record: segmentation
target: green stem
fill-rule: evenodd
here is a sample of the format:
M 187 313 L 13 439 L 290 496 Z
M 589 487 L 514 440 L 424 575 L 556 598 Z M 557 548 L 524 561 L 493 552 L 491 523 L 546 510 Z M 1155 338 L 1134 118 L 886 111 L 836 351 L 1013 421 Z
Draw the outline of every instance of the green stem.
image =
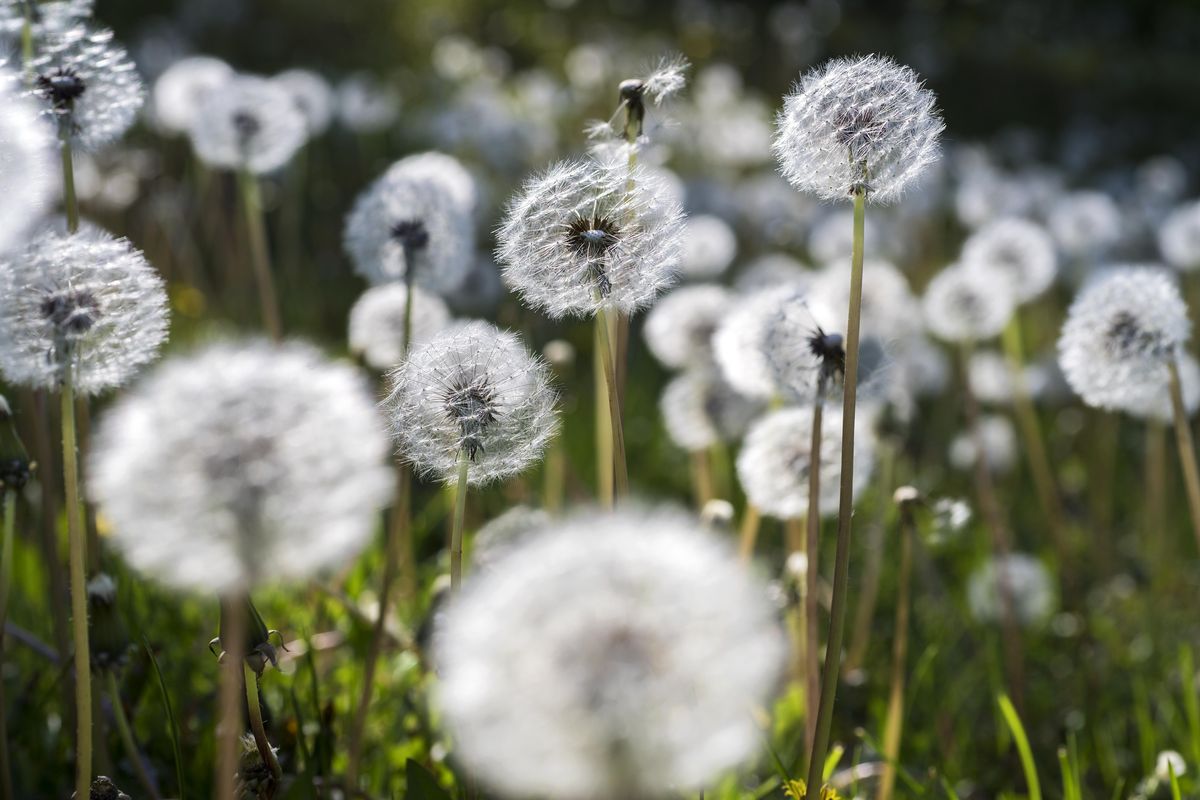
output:
M 7 487 L 0 495 L 0 499 L 3 503 L 3 525 L 0 561 L 0 661 L 3 661 L 4 643 L 4 632 L 7 619 L 8 602 L 11 583 L 17 497 L 16 490 Z M 0 797 L 4 800 L 12 800 L 13 794 L 8 746 L 6 707 L 3 683 L 0 679 Z
M 854 207 L 851 287 L 848 314 L 844 384 L 838 523 L 829 633 L 823 670 L 821 692 L 815 737 L 809 760 L 807 782 L 809 787 L 821 787 L 823 768 L 829 744 L 844 632 L 851 538 L 855 422 L 863 269 L 866 189 L 857 189 L 854 194 Z
M 122 703 L 114 670 L 106 670 L 107 689 L 120 738 L 137 777 L 149 797 L 153 800 L 159 800 L 160 795 L 147 772 Z
M 761 513 L 758 508 L 751 503 L 746 503 L 739 531 L 739 541 L 738 554 L 741 561 L 747 562 L 752 558 L 761 525 Z
M 23 4 L 24 18 L 21 35 L 22 66 L 28 77 L 31 73 L 31 69 L 34 56 L 34 48 L 32 28 L 33 0 L 24 0 Z M 32 77 L 26 78 L 32 82 Z
M 596 319 L 597 328 L 600 333 L 600 347 L 612 436 L 612 442 L 614 478 L 614 502 L 628 496 L 629 491 L 626 455 L 622 421 L 620 393 L 615 364 L 616 355 L 615 344 L 612 334 L 616 327 L 609 309 L 603 308 Z
M 901 551 L 889 699 L 883 742 L 884 765 L 877 800 L 891 800 L 897 773 L 904 713 L 905 672 L 910 612 L 910 593 L 913 541 L 915 534 L 915 524 L 911 504 L 905 502 L 901 507 Z
M 603 316 L 597 315 L 594 326 L 593 349 L 594 356 L 593 360 L 595 437 L 595 446 L 597 477 L 597 496 L 602 507 L 611 508 L 614 504 L 614 483 L 615 471 L 613 463 L 613 437 L 609 410 L 608 389 L 605 367 L 605 360 L 608 349 L 604 328 L 607 324 Z
M 820 565 L 819 535 L 820 531 L 820 497 L 821 477 L 820 473 L 825 387 L 825 379 L 819 379 L 812 409 L 812 427 L 810 439 L 808 499 L 805 548 L 807 564 L 805 574 L 804 607 L 804 625 L 805 635 L 804 652 L 805 700 L 805 744 L 811 753 L 816 739 L 817 699 L 820 695 L 819 618 L 818 590 Z
M 70 117 L 68 116 L 60 125 L 60 146 L 65 209 L 67 220 L 67 232 L 72 235 L 79 230 L 80 216 L 74 176 L 72 148 L 70 136 Z
M 1198 470 L 1193 439 L 1183 398 L 1177 362 L 1173 359 L 1168 363 L 1169 373 L 1169 385 L 1173 411 L 1177 447 L 1182 469 L 1194 534 L 1200 547 L 1200 470 Z
M 278 343 L 282 338 L 282 326 L 272 273 L 261 199 L 261 194 L 257 178 L 245 169 L 238 172 L 238 187 L 250 251 L 251 260 L 259 295 L 262 320 L 271 338 Z
M 451 540 L 451 592 L 456 592 L 461 588 L 462 570 L 463 529 L 465 518 L 466 500 L 468 492 L 468 475 L 470 460 L 467 450 L 463 448 L 459 453 L 453 524 Z
M 274 794 L 282 778 L 282 770 L 266 735 L 262 714 L 258 688 L 258 674 L 247 664 L 243 663 L 243 674 L 246 693 L 247 707 L 252 731 L 257 748 L 264 764 L 268 766 L 274 780 L 274 785 L 268 793 L 268 797 Z
M 75 678 L 75 696 L 77 731 L 76 746 L 76 797 L 88 797 L 92 776 L 92 700 L 85 564 L 86 558 L 82 506 L 79 491 L 79 476 L 77 458 L 73 356 L 68 348 L 66 352 L 61 395 L 62 439 L 66 509 L 69 538 L 69 567 Z
M 238 764 L 239 742 L 243 728 L 240 697 L 241 693 L 242 667 L 245 656 L 245 633 L 247 624 L 244 600 L 235 596 L 222 599 L 220 641 L 224 652 L 219 668 L 218 707 L 218 734 L 215 783 L 217 800 L 235 800 Z

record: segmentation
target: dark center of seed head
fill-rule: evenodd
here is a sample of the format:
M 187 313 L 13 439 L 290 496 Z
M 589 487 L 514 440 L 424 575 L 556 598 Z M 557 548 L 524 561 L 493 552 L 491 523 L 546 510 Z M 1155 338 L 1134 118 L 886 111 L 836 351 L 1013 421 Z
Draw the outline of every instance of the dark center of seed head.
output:
M 810 336 L 808 342 L 810 352 L 821 362 L 820 371 L 821 380 L 825 380 L 835 377 L 844 373 L 846 356 L 843 344 L 843 337 L 836 333 L 826 333 L 818 326 Z
M 474 462 L 479 452 L 483 451 L 482 436 L 487 427 L 496 420 L 496 409 L 494 391 L 484 380 L 476 380 L 466 385 L 448 392 L 445 398 L 445 408 L 450 419 L 459 426 L 461 447 L 466 450 L 469 459 Z
M 1145 354 L 1161 355 L 1165 349 L 1160 337 L 1156 333 L 1141 326 L 1136 318 L 1128 312 L 1122 311 L 1114 315 L 1107 332 L 1107 340 L 1120 355 L 1129 356 Z
M 568 227 L 567 238 L 568 244 L 578 255 L 586 260 L 590 269 L 593 273 L 602 297 L 607 297 L 611 291 L 611 285 L 603 265 L 603 260 L 608 250 L 619 242 L 620 228 L 608 218 L 598 216 L 576 218 Z
M 422 220 L 413 219 L 398 221 L 391 226 L 391 237 L 407 249 L 415 250 L 424 248 L 428 245 L 430 237 L 427 229 Z
M 76 100 L 84 94 L 86 87 L 81 77 L 72 69 L 59 67 L 37 78 L 37 86 L 57 110 L 70 110 Z
M 60 332 L 65 335 L 80 335 L 91 329 L 100 316 L 99 304 L 94 294 L 86 289 L 72 289 L 50 295 L 43 299 L 40 310 L 45 318 Z
M 262 126 L 260 119 L 254 114 L 247 110 L 242 109 L 235 112 L 232 116 L 232 123 L 240 144 L 244 147 L 261 132 Z

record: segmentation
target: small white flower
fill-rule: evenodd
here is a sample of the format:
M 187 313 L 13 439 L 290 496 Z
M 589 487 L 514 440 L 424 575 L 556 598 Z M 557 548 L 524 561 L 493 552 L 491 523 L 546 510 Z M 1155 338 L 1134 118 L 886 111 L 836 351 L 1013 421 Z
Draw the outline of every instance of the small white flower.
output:
M 1187 773 L 1187 766 L 1186 761 L 1182 755 L 1176 751 L 1167 750 L 1159 753 L 1156 759 L 1155 770 L 1155 776 L 1164 781 L 1169 781 L 1172 774 L 1177 778 Z

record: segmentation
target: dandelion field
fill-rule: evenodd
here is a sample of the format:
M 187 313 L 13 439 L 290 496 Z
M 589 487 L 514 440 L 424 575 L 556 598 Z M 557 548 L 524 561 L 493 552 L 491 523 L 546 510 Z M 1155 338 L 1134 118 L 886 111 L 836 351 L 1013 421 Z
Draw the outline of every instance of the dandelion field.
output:
M 1074 20 L 1065 4 L 1013 3 L 1013 11 L 913 4 L 886 11 L 849 2 L 711 3 L 178 3 L 162 9 L 132 0 L 0 0 L 0 723 L 0 798 L 58 798 L 700 800 L 815 798 L 1055 799 L 1200 797 L 1200 482 L 1195 443 L 1200 374 L 1192 339 L 1200 302 L 1200 164 L 1189 43 L 1200 17 L 1186 2 L 1149 9 L 1102 1 Z

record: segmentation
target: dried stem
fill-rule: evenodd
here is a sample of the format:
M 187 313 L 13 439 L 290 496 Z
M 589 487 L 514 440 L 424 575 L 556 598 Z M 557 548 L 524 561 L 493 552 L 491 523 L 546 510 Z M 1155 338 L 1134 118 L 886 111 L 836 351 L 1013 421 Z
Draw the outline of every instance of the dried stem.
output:
M 596 319 L 607 398 L 607 402 L 612 435 L 612 466 L 614 473 L 614 502 L 628 496 L 629 488 L 621 408 L 620 391 L 615 364 L 616 357 L 615 340 L 613 336 L 616 326 L 613 312 L 606 308 L 601 310 Z
M 218 710 L 219 714 L 215 785 L 217 800 L 235 800 L 239 745 L 242 728 L 241 697 L 242 667 L 245 656 L 245 634 L 247 623 L 244 601 L 235 597 L 222 599 L 220 640 L 224 653 L 219 668 Z
M 1200 547 L 1200 470 L 1198 470 L 1193 439 L 1183 397 L 1177 362 L 1173 359 L 1168 363 L 1169 373 L 1169 385 L 1173 411 L 1177 447 L 1183 473 L 1193 531 Z
M 282 340 L 282 325 L 270 261 L 260 190 L 257 178 L 245 169 L 238 172 L 238 188 L 248 240 L 252 265 L 258 290 L 262 320 L 272 340 L 277 342 Z

